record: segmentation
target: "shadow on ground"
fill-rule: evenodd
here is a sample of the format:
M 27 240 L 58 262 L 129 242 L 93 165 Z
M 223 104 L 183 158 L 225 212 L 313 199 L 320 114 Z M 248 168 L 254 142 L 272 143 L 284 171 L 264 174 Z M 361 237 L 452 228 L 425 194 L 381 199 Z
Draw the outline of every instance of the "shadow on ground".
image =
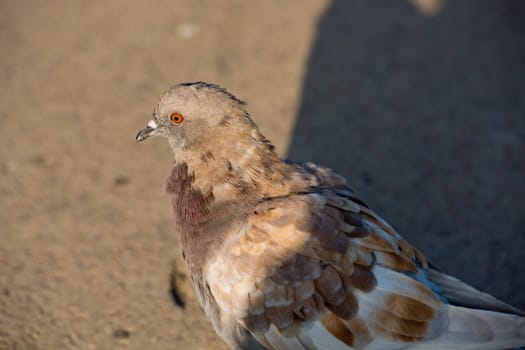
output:
M 311 160 L 329 166 L 348 177 L 350 183 L 362 198 L 441 268 L 518 307 L 525 308 L 525 267 L 525 152 L 525 6 L 517 1 L 485 1 L 445 2 L 432 13 L 423 11 L 411 2 L 393 2 L 386 0 L 374 2 L 335 0 L 321 18 L 306 73 L 301 104 L 288 156 L 295 160 Z

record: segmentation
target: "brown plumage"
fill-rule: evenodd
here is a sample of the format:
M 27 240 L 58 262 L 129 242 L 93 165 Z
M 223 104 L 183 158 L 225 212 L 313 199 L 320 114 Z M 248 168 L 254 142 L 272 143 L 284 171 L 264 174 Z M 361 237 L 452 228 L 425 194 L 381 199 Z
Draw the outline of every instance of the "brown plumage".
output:
M 525 345 L 525 319 L 522 312 L 430 267 L 422 254 L 403 239 L 384 221 L 359 200 L 343 178 L 330 170 L 310 163 L 298 164 L 282 160 L 248 115 L 244 103 L 216 85 L 199 82 L 174 85 L 163 94 L 147 127 L 137 134 L 138 142 L 152 135 L 166 136 L 173 150 L 175 163 L 166 181 L 166 192 L 171 195 L 176 229 L 196 292 L 203 307 L 219 335 L 234 349 L 419 349 L 442 348 L 467 349 L 502 349 Z

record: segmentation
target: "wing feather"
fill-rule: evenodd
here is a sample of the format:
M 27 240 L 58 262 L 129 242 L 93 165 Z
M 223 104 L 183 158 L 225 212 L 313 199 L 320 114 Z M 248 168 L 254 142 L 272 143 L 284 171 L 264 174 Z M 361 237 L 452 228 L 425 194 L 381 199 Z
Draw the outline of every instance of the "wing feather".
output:
M 516 314 L 516 315 L 525 316 L 525 312 L 501 301 L 486 293 L 484 293 L 465 283 L 456 278 L 437 271 L 434 269 L 429 269 L 427 275 L 429 280 L 436 284 L 440 291 L 447 300 L 454 305 L 474 308 L 505 313 Z

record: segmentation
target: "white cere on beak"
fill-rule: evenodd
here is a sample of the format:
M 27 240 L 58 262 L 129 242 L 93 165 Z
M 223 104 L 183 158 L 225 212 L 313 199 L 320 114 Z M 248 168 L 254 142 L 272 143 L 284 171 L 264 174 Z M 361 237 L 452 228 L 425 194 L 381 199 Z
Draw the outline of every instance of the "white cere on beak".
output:
M 155 129 L 159 126 L 157 124 L 154 120 L 150 120 L 147 125 L 149 127 L 153 129 Z

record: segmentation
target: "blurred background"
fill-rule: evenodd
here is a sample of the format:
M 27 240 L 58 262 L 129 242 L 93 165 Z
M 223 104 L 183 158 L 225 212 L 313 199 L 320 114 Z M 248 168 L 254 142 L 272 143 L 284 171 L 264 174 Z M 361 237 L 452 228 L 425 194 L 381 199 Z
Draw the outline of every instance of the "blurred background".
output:
M 281 154 L 295 160 L 312 160 L 329 166 L 346 176 L 361 198 L 442 269 L 518 307 L 525 308 L 525 74 L 525 4 L 519 1 L 447 1 L 443 0 L 377 1 L 318 0 L 309 2 L 268 0 L 263 2 L 198 0 L 192 1 L 0 1 L 0 197 L 0 349 L 225 349 L 200 311 L 180 261 L 178 243 L 172 228 L 169 199 L 163 195 L 162 183 L 172 164 L 168 144 L 161 139 L 135 145 L 135 133 L 146 124 L 161 92 L 175 82 L 201 80 L 218 83 L 248 103 L 250 113 Z M 170 294 L 170 274 L 176 274 L 185 308 L 175 307 Z

